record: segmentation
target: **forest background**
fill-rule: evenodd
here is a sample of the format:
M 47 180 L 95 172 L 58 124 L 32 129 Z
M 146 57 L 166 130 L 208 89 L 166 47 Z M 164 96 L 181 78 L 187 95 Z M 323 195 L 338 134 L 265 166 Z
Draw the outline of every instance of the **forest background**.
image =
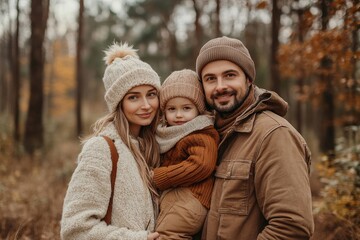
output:
M 224 35 L 242 40 L 249 50 L 255 62 L 257 72 L 256 85 L 278 92 L 289 103 L 290 108 L 286 117 L 305 138 L 311 148 L 313 159 L 311 174 L 314 216 L 316 227 L 313 239 L 360 239 L 360 88 L 359 38 L 360 14 L 360 0 L 145 0 L 87 0 L 0 0 L 0 239 L 59 239 L 59 225 L 64 195 L 72 173 L 76 165 L 76 158 L 81 148 L 79 138 L 91 133 L 91 124 L 107 111 L 103 98 L 104 92 L 102 77 L 105 68 L 103 50 L 115 41 L 129 43 L 139 50 L 140 58 L 148 63 L 158 72 L 162 81 L 174 70 L 185 68 L 194 69 L 196 57 L 201 46 L 211 38 Z

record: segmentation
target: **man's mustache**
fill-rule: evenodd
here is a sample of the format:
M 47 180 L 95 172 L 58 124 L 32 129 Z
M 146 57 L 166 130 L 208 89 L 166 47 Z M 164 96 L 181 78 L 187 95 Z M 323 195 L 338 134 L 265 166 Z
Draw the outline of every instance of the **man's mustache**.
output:
M 211 99 L 214 99 L 222 96 L 229 95 L 236 95 L 236 91 L 234 90 L 222 90 L 224 91 L 219 92 L 221 91 L 218 91 L 211 95 Z

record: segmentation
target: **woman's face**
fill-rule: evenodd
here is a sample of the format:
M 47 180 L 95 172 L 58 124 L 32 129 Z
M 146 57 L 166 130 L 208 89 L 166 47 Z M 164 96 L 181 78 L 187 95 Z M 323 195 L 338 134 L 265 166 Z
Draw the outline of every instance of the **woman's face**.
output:
M 159 105 L 158 93 L 156 88 L 152 86 L 148 85 L 143 85 L 132 88 L 128 91 L 124 97 L 121 104 L 122 109 L 128 121 L 131 134 L 134 136 L 138 136 L 140 132 L 141 127 L 150 125 L 156 115 Z

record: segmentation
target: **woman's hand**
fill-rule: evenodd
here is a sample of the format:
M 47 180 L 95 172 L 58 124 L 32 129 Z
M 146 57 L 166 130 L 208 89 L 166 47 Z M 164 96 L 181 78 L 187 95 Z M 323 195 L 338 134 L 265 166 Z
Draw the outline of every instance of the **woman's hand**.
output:
M 153 233 L 149 233 L 147 237 L 147 240 L 154 240 L 159 239 L 157 238 L 161 235 L 159 233 L 155 232 Z

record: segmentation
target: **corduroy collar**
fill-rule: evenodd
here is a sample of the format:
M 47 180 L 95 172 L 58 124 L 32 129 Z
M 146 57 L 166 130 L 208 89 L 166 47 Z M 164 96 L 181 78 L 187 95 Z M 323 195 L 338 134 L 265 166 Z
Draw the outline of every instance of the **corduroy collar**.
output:
M 256 87 L 258 86 L 253 85 L 252 89 L 248 97 L 240 108 L 226 117 L 226 118 L 222 117 L 218 114 L 216 114 L 216 127 L 220 135 L 222 140 L 232 131 L 243 132 L 251 132 L 254 124 L 255 118 L 255 113 L 265 111 L 271 111 L 282 117 L 286 115 L 288 107 L 287 102 L 282 99 L 277 93 L 263 89 Z

